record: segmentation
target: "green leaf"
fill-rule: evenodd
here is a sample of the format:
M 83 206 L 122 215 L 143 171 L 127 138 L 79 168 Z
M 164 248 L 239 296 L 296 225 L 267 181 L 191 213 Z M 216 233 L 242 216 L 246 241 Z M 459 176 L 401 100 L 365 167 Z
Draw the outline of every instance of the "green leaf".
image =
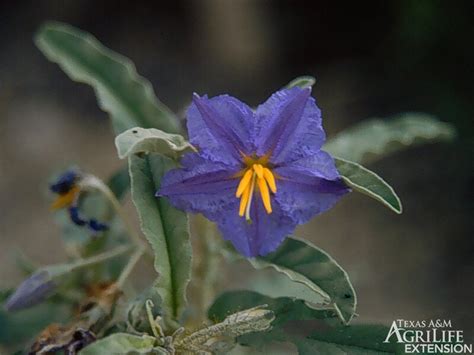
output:
M 450 124 L 440 121 L 431 115 L 420 113 L 406 113 L 389 120 L 375 119 L 364 121 L 340 133 L 335 137 L 327 141 L 323 149 L 335 156 L 351 161 L 359 163 L 368 163 L 408 147 L 434 142 L 451 140 L 455 135 L 455 130 Z
M 155 286 L 162 299 L 162 306 L 166 320 L 178 320 L 186 305 L 186 290 L 191 274 L 191 248 L 189 236 L 187 217 L 185 213 L 172 207 L 166 199 L 155 197 L 155 193 L 159 190 L 161 179 L 166 171 L 176 166 L 174 160 L 155 154 L 150 154 L 145 156 L 131 155 L 129 159 L 132 195 L 132 199 L 137 209 L 142 230 L 154 250 L 155 258 L 154 266 L 159 275 L 158 281 Z
M 272 311 L 275 316 L 275 320 L 272 323 L 273 330 L 286 324 L 287 322 L 295 320 L 307 320 L 333 318 L 337 317 L 336 312 L 332 309 L 315 309 L 308 306 L 305 301 L 290 297 L 283 297 L 273 298 L 254 291 L 228 291 L 220 295 L 214 302 L 208 311 L 208 318 L 215 322 L 222 322 L 229 314 L 238 312 L 242 310 L 265 304 L 268 310 Z
M 177 340 L 174 344 L 178 353 L 187 351 L 200 353 L 199 349 L 205 352 L 207 349 L 209 353 L 227 353 L 234 345 L 234 339 L 245 334 L 259 333 L 269 330 L 274 319 L 274 315 L 272 311 L 267 309 L 267 305 L 258 305 L 249 309 L 238 311 L 226 316 L 219 323 L 200 329 L 189 335 Z
M 115 138 L 115 143 L 118 153 L 120 159 L 124 159 L 132 154 L 143 153 L 158 153 L 171 158 L 176 159 L 185 152 L 194 150 L 191 144 L 180 135 L 176 134 L 170 134 L 154 128 L 147 129 L 136 127 L 123 132 Z
M 388 353 L 389 354 L 404 354 L 402 346 L 394 343 L 383 343 L 389 331 L 388 327 L 382 325 L 364 324 L 359 324 L 346 327 L 330 328 L 319 331 L 303 339 L 293 339 L 293 343 L 297 346 L 300 355 L 323 355 L 327 354 L 342 355 L 348 354 L 359 355 L 376 355 Z
M 388 327 L 377 325 L 356 325 L 332 327 L 328 321 L 337 316 L 334 310 L 316 310 L 307 306 L 303 301 L 285 297 L 279 298 L 273 298 L 249 291 L 230 291 L 219 296 L 209 310 L 208 315 L 211 320 L 220 321 L 225 318 L 227 314 L 243 309 L 261 304 L 268 304 L 267 308 L 273 312 L 275 316 L 271 329 L 263 333 L 247 334 L 236 339 L 239 344 L 262 350 L 272 342 L 291 342 L 296 345 L 300 355 L 321 354 L 353 354 L 357 355 L 368 354 L 380 354 L 380 352 L 397 353 L 397 346 L 392 343 L 382 343 L 389 331 Z M 313 332 L 316 327 L 317 332 L 305 334 L 309 331 Z M 295 325 L 301 325 L 297 329 Z
M 238 338 L 238 344 L 252 346 L 257 348 L 261 348 L 272 341 L 287 341 L 287 333 L 284 328 L 288 322 L 308 320 L 322 321 L 324 319 L 328 319 L 337 317 L 336 311 L 330 309 L 324 310 L 318 310 L 308 307 L 304 301 L 286 297 L 274 298 L 251 291 L 232 291 L 224 293 L 218 297 L 208 311 L 208 317 L 215 322 L 221 322 L 230 314 L 249 308 L 264 304 L 268 306 L 267 309 L 273 312 L 275 318 L 272 324 L 272 329 L 262 333 L 245 335 Z
M 156 346 L 156 340 L 154 337 L 146 335 L 140 336 L 123 333 L 116 333 L 95 342 L 81 350 L 80 355 L 92 355 L 115 354 L 166 354 L 163 352 L 159 352 Z
M 35 42 L 38 47 L 48 59 L 58 64 L 72 80 L 88 84 L 94 88 L 98 99 L 99 106 L 105 111 L 110 114 L 115 131 L 119 133 L 131 128 L 138 126 L 145 128 L 156 128 L 173 133 L 177 133 L 181 130 L 178 120 L 172 112 L 156 98 L 150 83 L 145 79 L 137 74 L 135 67 L 131 61 L 105 47 L 96 39 L 88 33 L 65 24 L 53 22 L 44 24 L 37 33 L 35 37 Z
M 335 158 L 335 164 L 342 178 L 347 185 L 355 190 L 375 199 L 383 204 L 390 209 L 398 214 L 402 214 L 402 205 L 399 198 L 391 186 L 375 173 L 357 163 L 352 162 L 339 158 Z
M 284 87 L 286 88 L 290 88 L 295 87 L 306 88 L 311 87 L 315 84 L 316 80 L 314 77 L 310 76 L 301 76 L 294 79 Z
M 286 275 L 292 280 L 305 286 L 312 291 L 314 298 L 308 301 L 313 305 L 322 303 L 333 308 L 344 323 L 349 323 L 355 313 L 356 303 L 356 294 L 350 282 L 347 274 L 338 263 L 325 252 L 308 242 L 293 238 L 287 238 L 283 244 L 274 252 L 266 256 L 256 258 L 251 260 L 252 265 L 258 269 L 270 267 Z

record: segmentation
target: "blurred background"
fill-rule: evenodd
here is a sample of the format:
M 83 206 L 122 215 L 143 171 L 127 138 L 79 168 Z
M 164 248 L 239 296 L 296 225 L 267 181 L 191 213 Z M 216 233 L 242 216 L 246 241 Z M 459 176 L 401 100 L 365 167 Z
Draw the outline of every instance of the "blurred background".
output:
M 193 92 L 211 95 L 229 93 L 255 106 L 296 76 L 308 74 L 318 78 L 313 93 L 323 111 L 324 126 L 329 136 L 366 118 L 391 116 L 404 111 L 420 111 L 433 114 L 456 127 L 459 133 L 456 142 L 424 146 L 399 153 L 369 166 L 395 187 L 404 204 L 404 215 L 398 216 L 362 195 L 352 194 L 333 209 L 297 231 L 297 235 L 308 239 L 327 251 L 348 271 L 359 297 L 360 320 L 390 322 L 395 319 L 451 319 L 456 328 L 472 331 L 474 322 L 473 298 L 474 254 L 473 194 L 474 190 L 473 142 L 474 8 L 472 1 L 401 0 L 360 2 L 207 0 L 199 1 L 180 0 L 147 2 L 80 0 L 70 1 L 42 1 L 0 2 L 0 286 L 16 286 L 22 277 L 16 266 L 15 255 L 18 249 L 40 265 L 64 260 L 59 227 L 55 225 L 49 209 L 46 187 L 51 173 L 73 164 L 104 178 L 124 164 L 117 157 L 107 115 L 99 109 L 92 88 L 73 82 L 55 65 L 45 59 L 31 40 L 35 31 L 44 20 L 64 21 L 92 33 L 105 45 L 134 60 L 139 73 L 151 81 L 158 97 L 182 115 Z M 240 278 L 236 276 L 234 281 L 224 281 L 223 287 L 239 287 Z

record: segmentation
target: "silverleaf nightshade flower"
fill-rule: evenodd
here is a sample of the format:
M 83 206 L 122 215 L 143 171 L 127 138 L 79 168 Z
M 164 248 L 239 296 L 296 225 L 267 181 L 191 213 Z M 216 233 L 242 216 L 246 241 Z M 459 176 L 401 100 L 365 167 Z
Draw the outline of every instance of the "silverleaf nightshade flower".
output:
M 320 111 L 311 95 L 311 89 L 295 88 L 279 90 L 254 111 L 250 107 L 233 97 L 224 95 L 211 98 L 194 95 L 192 103 L 187 113 L 187 126 L 191 143 L 198 148 L 198 153 L 187 153 L 181 161 L 182 167 L 170 171 L 164 176 L 158 196 L 166 196 L 175 207 L 191 212 L 204 214 L 208 219 L 217 223 L 225 239 L 230 240 L 239 252 L 248 257 L 267 254 L 275 250 L 297 225 L 308 222 L 311 218 L 331 208 L 349 189 L 342 181 L 331 156 L 320 149 L 325 140 Z

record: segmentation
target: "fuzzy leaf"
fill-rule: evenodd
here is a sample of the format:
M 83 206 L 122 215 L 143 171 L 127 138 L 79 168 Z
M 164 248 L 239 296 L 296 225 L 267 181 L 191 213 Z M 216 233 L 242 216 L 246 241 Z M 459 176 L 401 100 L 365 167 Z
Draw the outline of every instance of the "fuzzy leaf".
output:
M 237 311 L 232 314 L 226 316 L 218 323 L 199 330 L 175 342 L 176 350 L 187 351 L 205 350 L 205 348 L 213 348 L 223 350 L 223 349 L 230 350 L 233 346 L 234 342 L 234 338 L 247 334 L 258 333 L 269 330 L 274 319 L 274 315 L 272 311 L 267 309 L 267 305 L 257 305 L 248 309 Z
M 115 138 L 115 144 L 117 149 L 119 158 L 124 159 L 132 154 L 143 153 L 158 153 L 174 159 L 178 158 L 182 154 L 188 151 L 193 151 L 194 149 L 191 144 L 184 139 L 181 135 L 175 134 L 170 134 L 154 128 L 147 129 L 136 127 L 123 132 Z
M 357 163 L 352 162 L 339 158 L 335 158 L 336 166 L 342 178 L 347 185 L 353 189 L 375 199 L 383 204 L 390 209 L 398 214 L 402 214 L 402 205 L 399 198 L 391 186 L 375 173 Z
M 326 253 L 309 242 L 293 238 L 287 238 L 283 244 L 274 252 L 266 256 L 256 258 L 251 260 L 252 265 L 258 269 L 271 267 L 287 276 L 293 281 L 303 285 L 313 292 L 314 296 L 310 303 L 314 305 L 322 303 L 331 307 L 337 312 L 342 322 L 349 323 L 355 313 L 356 303 L 356 294 L 350 282 L 347 274 L 336 261 Z
M 388 327 L 382 325 L 366 324 L 358 324 L 346 327 L 330 328 L 324 330 L 320 330 L 303 339 L 293 339 L 292 341 L 297 347 L 299 355 L 323 355 L 327 354 L 342 355 L 350 354 L 357 355 L 403 354 L 402 346 L 393 342 L 389 343 L 383 343 L 389 331 Z
M 141 229 L 152 247 L 155 255 L 155 268 L 159 275 L 158 280 L 155 286 L 162 299 L 162 304 L 165 320 L 172 321 L 179 318 L 186 305 L 186 290 L 191 274 L 191 248 L 189 236 L 187 217 L 185 213 L 172 207 L 165 198 L 155 198 L 155 193 L 159 189 L 161 178 L 168 169 L 175 167 L 176 163 L 170 159 L 156 154 L 150 154 L 145 156 L 139 156 L 133 155 L 129 157 L 132 195 L 132 199 L 137 209 L 140 221 Z
M 286 88 L 290 88 L 295 87 L 306 88 L 311 87 L 315 84 L 316 80 L 314 77 L 310 76 L 301 76 L 294 79 L 284 87 Z
M 155 347 L 156 343 L 156 338 L 146 335 L 140 336 L 124 333 L 116 333 L 99 340 L 84 348 L 80 353 L 82 355 L 91 355 L 114 354 L 166 354 L 166 352 L 161 352 Z
M 420 113 L 406 113 L 389 120 L 373 119 L 362 122 L 341 132 L 335 137 L 327 141 L 323 149 L 335 156 L 351 161 L 359 163 L 368 163 L 408 147 L 434 142 L 451 140 L 455 135 L 455 130 L 450 124 L 440 121 L 431 115 Z
M 272 328 L 265 332 L 245 335 L 237 338 L 238 344 L 262 350 L 272 342 L 293 342 L 297 347 L 300 355 L 325 354 L 353 354 L 357 355 L 368 354 L 378 354 L 382 352 L 397 353 L 397 345 L 383 342 L 388 333 L 388 327 L 377 325 L 371 325 L 331 326 L 330 320 L 337 316 L 333 310 L 316 310 L 307 306 L 303 301 L 285 297 L 273 298 L 249 291 L 233 291 L 225 293 L 218 297 L 208 312 L 209 318 L 215 321 L 221 321 L 229 313 L 260 304 L 268 304 L 267 308 L 273 312 L 275 319 L 272 323 Z M 301 324 L 299 328 L 294 327 Z
M 58 64 L 72 80 L 92 85 L 96 93 L 100 107 L 110 115 L 114 129 L 118 133 L 137 126 L 145 128 L 157 128 L 169 132 L 176 133 L 180 131 L 180 126 L 178 120 L 172 112 L 156 98 L 150 83 L 145 79 L 137 74 L 135 67 L 131 61 L 103 46 L 96 38 L 85 32 L 65 24 L 53 22 L 44 24 L 35 36 L 35 42 L 38 47 L 48 59 Z

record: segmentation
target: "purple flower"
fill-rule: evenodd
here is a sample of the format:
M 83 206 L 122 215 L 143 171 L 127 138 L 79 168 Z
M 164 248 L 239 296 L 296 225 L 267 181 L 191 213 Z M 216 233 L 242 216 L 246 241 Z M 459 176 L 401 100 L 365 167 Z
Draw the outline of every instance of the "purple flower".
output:
M 311 89 L 295 88 L 278 91 L 254 111 L 236 98 L 226 95 L 209 98 L 195 95 L 187 114 L 187 125 L 191 143 L 199 149 L 198 153 L 187 153 L 182 160 L 182 168 L 169 171 L 164 177 L 158 195 L 167 197 L 175 207 L 191 212 L 202 213 L 209 219 L 217 223 L 225 239 L 230 240 L 239 252 L 248 257 L 267 254 L 275 250 L 297 225 L 305 223 L 315 216 L 331 208 L 349 189 L 343 183 L 330 155 L 320 150 L 325 140 L 320 111 L 311 95 Z

